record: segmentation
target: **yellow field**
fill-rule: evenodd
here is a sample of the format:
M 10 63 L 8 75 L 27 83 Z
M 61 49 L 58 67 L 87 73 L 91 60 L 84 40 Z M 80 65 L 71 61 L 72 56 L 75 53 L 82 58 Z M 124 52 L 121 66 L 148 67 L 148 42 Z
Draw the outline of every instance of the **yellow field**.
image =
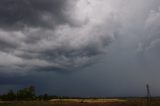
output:
M 0 102 L 0 106 L 160 106 L 160 101 L 159 97 L 157 100 L 157 98 L 153 99 L 149 102 L 148 103 L 146 99 L 142 99 L 139 98 L 135 99 L 53 99 L 49 101 L 39 101 L 41 100 L 33 101 L 2 101 Z
M 53 99 L 49 101 L 56 102 L 83 102 L 88 103 L 101 102 L 101 103 L 104 102 L 125 102 L 128 100 L 118 99 Z

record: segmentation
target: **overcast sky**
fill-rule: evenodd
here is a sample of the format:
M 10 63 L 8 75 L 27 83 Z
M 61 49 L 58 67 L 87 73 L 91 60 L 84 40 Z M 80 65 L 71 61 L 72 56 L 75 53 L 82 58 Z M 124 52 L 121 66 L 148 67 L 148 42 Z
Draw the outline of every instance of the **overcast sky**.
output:
M 160 85 L 159 81 L 160 71 L 160 0 L 81 0 L 0 0 L 0 89 L 0 94 L 10 89 L 15 89 L 31 85 L 35 85 L 38 93 L 44 93 L 46 92 L 51 94 L 69 96 L 100 96 L 98 97 L 107 96 L 146 96 L 145 86 L 148 82 L 151 87 L 151 94 L 155 96 L 160 95 Z

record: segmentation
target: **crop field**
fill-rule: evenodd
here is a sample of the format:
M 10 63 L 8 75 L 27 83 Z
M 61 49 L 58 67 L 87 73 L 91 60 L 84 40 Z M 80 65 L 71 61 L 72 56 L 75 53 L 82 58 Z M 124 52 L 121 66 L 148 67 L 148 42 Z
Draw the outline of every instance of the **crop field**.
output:
M 148 103 L 145 99 L 51 99 L 53 100 L 45 101 L 11 101 L 13 102 L 9 101 L 2 101 L 0 102 L 0 106 L 160 106 L 160 99 L 154 99 Z

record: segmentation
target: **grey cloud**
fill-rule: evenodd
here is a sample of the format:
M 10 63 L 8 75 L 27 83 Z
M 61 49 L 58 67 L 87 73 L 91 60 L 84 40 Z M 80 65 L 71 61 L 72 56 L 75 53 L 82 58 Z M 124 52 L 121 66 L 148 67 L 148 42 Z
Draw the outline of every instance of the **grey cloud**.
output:
M 86 66 L 92 63 L 94 59 L 102 54 L 106 51 L 105 48 L 107 46 L 114 40 L 115 32 L 117 33 L 118 25 L 115 21 L 114 17 L 108 12 L 104 15 L 97 16 L 93 15 L 92 11 L 86 10 L 92 14 L 92 17 L 88 16 L 86 12 L 80 10 L 83 6 L 83 2 L 86 3 L 86 1 L 82 1 L 76 0 L 15 0 L 17 1 L 9 0 L 2 0 L 0 4 L 0 27 L 1 29 L 0 34 L 0 38 L 1 50 L 0 59 L 3 60 L 3 56 L 7 56 L 6 61 L 0 61 L 1 71 L 13 70 L 19 72 L 23 72 L 35 70 L 54 70 L 52 71 L 61 70 L 75 70 L 78 68 Z M 97 10 L 102 10 L 99 6 Z M 10 66 L 10 68 L 7 67 Z
M 145 21 L 144 29 L 142 30 L 144 30 L 142 38 L 143 38 L 143 39 L 140 46 L 141 46 L 142 51 L 146 51 L 146 53 L 156 46 L 157 46 L 158 43 L 160 38 L 159 34 L 160 36 L 160 30 L 159 32 L 160 25 L 159 21 L 160 17 L 159 7 L 158 5 L 157 9 L 154 10 L 153 8 L 151 11 L 150 10 L 147 17 Z M 158 51 L 159 48 L 156 47 Z
M 153 95 L 159 95 L 159 86 L 160 52 L 160 30 L 159 32 L 160 24 L 160 1 L 158 0 L 78 0 L 65 0 L 65 3 L 60 0 L 32 0 L 20 1 L 15 1 L 18 5 L 21 4 L 26 5 L 26 9 L 21 9 L 27 13 L 20 12 L 21 6 L 13 6 L 19 9 L 13 9 L 15 14 L 21 14 L 22 18 L 16 18 L 10 19 L 8 14 L 14 13 L 9 10 L 5 9 L 3 5 L 1 11 L 7 12 L 6 15 L 0 15 L 1 19 L 0 32 L 0 73 L 3 77 L 4 74 L 12 73 L 10 75 L 16 76 L 16 78 L 11 78 L 8 82 L 6 77 L 0 79 L 0 83 L 5 84 L 15 83 L 16 84 L 32 84 L 35 80 L 35 85 L 40 83 L 39 88 L 60 95 L 71 95 L 75 96 L 79 95 L 86 96 L 130 96 L 145 95 L 144 89 L 146 83 L 150 84 L 152 89 Z M 18 75 L 22 75 L 22 77 L 17 77 Z M 76 70 L 82 70 L 77 72 Z
M 0 3 L 0 24 L 1 28 L 10 29 L 14 28 L 15 29 L 19 29 L 23 28 L 27 26 L 32 27 L 53 27 L 57 25 L 58 24 L 63 24 L 67 22 L 67 18 L 66 18 L 64 13 L 68 8 L 68 4 L 69 4 L 67 0 L 28 0 L 1 0 Z M 73 0 L 68 0 L 71 1 Z M 70 4 L 69 6 L 71 6 Z
M 152 40 L 159 38 L 159 22 L 158 24 L 159 16 L 159 1 L 142 0 L 128 1 L 129 0 L 124 1 L 120 0 L 116 2 L 109 0 L 107 1 L 103 0 L 99 1 L 95 0 L 89 1 L 89 3 L 84 0 L 17 0 L 2 0 L 0 4 L 0 24 L 0 45 L 2 54 L 1 58 L 5 54 L 14 58 L 10 64 L 14 69 L 23 70 L 38 70 L 42 69 L 55 70 L 74 70 L 74 69 L 89 65 L 96 59 L 96 57 L 100 56 L 107 51 L 107 47 L 115 40 L 119 39 L 123 40 L 124 47 L 131 46 L 139 43 L 141 47 L 137 48 L 142 50 L 151 44 Z M 4 65 L 3 60 L 0 65 Z

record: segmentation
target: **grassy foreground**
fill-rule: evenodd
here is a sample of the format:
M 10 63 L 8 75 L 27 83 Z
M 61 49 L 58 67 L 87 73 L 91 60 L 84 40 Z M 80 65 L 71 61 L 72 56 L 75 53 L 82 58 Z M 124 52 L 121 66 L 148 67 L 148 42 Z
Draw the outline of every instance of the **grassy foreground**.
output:
M 2 101 L 0 102 L 0 106 L 160 106 L 160 99 L 156 99 L 152 100 L 149 104 L 145 99 L 52 99 L 54 100 L 46 101 L 11 101 L 13 102 L 9 101 L 4 101 L 6 102 Z

